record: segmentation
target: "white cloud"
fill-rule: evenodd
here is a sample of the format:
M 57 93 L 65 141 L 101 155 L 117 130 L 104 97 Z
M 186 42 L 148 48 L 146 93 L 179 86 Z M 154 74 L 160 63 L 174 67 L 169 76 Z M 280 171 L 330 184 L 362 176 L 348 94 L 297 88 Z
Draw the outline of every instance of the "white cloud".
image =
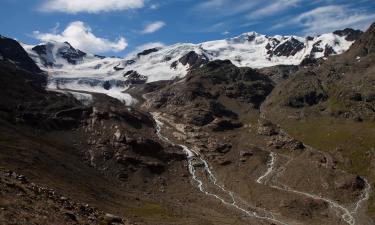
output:
M 227 28 L 227 24 L 224 22 L 221 22 L 214 24 L 208 27 L 206 27 L 202 29 L 198 30 L 199 32 L 206 33 L 219 32 Z
M 147 25 L 146 25 L 142 32 L 142 33 L 146 34 L 153 33 L 159 30 L 166 25 L 166 23 L 162 21 L 156 21 L 151 23 Z
M 94 53 L 117 52 L 124 50 L 128 46 L 126 39 L 121 36 L 118 41 L 111 41 L 107 39 L 98 37 L 93 34 L 92 30 L 89 26 L 84 23 L 80 21 L 76 21 L 69 24 L 60 34 L 54 33 L 42 33 L 38 31 L 34 31 L 34 37 L 44 42 L 54 41 L 57 42 L 63 42 L 67 41 L 74 47 L 87 52 Z
M 157 3 L 150 5 L 150 7 L 149 8 L 153 10 L 159 9 L 160 8 L 160 4 L 158 3 Z
M 60 24 L 58 21 L 55 25 L 50 31 L 55 34 L 59 32 Z
M 144 6 L 145 0 L 46 0 L 44 4 L 40 7 L 44 11 L 54 11 L 70 13 L 76 13 L 83 12 L 94 13 L 114 11 L 119 11 L 133 9 L 141 8 Z
M 194 11 L 198 12 L 200 14 L 198 15 L 209 16 L 218 17 L 235 15 L 241 13 L 247 12 L 255 7 L 261 2 L 263 1 L 259 0 L 208 0 L 207 1 L 203 1 L 194 7 Z M 201 13 L 204 12 L 203 14 Z
M 229 35 L 231 33 L 229 31 L 226 31 L 222 32 L 222 35 Z
M 273 15 L 277 13 L 279 13 L 283 11 L 291 8 L 297 6 L 300 1 L 301 3 L 301 0 L 276 0 L 269 4 L 268 4 L 264 7 L 262 7 L 255 11 L 251 13 L 246 17 L 249 19 L 257 19 L 259 18 L 268 16 Z
M 276 25 L 271 29 L 276 29 L 283 28 L 287 26 L 295 26 L 301 28 L 304 34 L 319 34 L 333 31 L 338 29 L 349 28 L 347 27 L 358 29 L 366 29 L 371 23 L 375 18 L 375 14 L 370 14 L 364 11 L 356 9 L 351 8 L 347 6 L 339 5 L 330 5 L 316 8 L 310 11 L 305 12 L 290 20 Z

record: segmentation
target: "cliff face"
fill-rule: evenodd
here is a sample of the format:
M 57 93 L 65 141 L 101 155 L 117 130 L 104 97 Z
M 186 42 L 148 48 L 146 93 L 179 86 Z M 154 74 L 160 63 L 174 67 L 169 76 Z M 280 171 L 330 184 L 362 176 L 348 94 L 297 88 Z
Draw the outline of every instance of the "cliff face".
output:
M 0 61 L 5 61 L 13 63 L 16 67 L 35 73 L 37 73 L 41 72 L 40 68 L 36 65 L 34 61 L 30 58 L 28 54 L 20 44 L 16 41 L 12 39 L 4 37 L 0 35 Z

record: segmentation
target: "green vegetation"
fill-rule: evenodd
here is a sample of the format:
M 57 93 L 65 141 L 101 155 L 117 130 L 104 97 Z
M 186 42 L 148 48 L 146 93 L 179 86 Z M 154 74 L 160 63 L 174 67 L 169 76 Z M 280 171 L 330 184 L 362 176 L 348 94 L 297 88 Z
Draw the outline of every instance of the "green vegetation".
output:
M 351 121 L 347 120 L 324 117 L 319 117 L 317 118 L 313 118 L 302 121 L 290 120 L 284 121 L 281 125 L 286 131 L 294 137 L 315 148 L 325 151 L 332 152 L 340 148 L 345 157 L 349 158 L 353 162 L 345 168 L 343 168 L 355 173 L 360 174 L 365 176 L 368 175 L 368 165 L 365 158 L 366 153 L 375 147 L 375 140 L 374 136 L 375 132 L 375 122 L 368 122 L 364 123 Z
M 334 97 L 330 97 L 327 102 L 328 109 L 329 109 L 331 113 L 336 113 L 341 111 L 345 111 L 347 108 L 344 103 L 340 101 L 336 98 Z
M 169 210 L 164 206 L 160 204 L 152 202 L 144 202 L 141 206 L 137 207 L 130 208 L 127 210 L 127 214 L 141 218 L 146 220 L 150 219 L 154 221 L 166 221 L 170 220 L 173 221 L 176 219 L 173 214 L 171 214 Z
M 369 151 L 375 150 L 375 122 L 357 122 L 341 119 L 337 119 L 330 117 L 314 117 L 302 121 L 292 120 L 284 120 L 280 125 L 292 136 L 302 141 L 306 144 L 323 151 L 334 152 L 339 148 L 344 157 L 350 159 L 352 163 L 342 163 L 338 166 L 352 173 L 366 177 L 373 186 L 375 182 L 375 175 L 372 169 L 368 156 Z M 375 219 L 375 196 L 372 195 L 369 202 L 369 214 Z M 339 102 L 331 102 L 335 106 L 340 108 Z

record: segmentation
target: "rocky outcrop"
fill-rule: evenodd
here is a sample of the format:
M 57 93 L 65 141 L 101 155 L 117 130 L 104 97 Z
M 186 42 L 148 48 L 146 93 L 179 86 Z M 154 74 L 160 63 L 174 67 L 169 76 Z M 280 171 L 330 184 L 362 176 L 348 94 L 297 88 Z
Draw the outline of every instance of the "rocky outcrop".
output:
M 280 132 L 280 128 L 276 125 L 274 124 L 270 121 L 263 119 L 259 119 L 258 122 L 258 128 L 257 132 L 259 135 L 270 136 L 278 135 Z
M 372 86 L 375 82 L 374 71 L 374 65 L 371 63 L 374 59 L 374 49 L 375 25 L 373 24 L 351 47 L 346 53 L 330 58 L 325 61 L 306 61 L 304 64 L 305 68 L 299 70 L 295 75 L 279 85 L 273 92 L 265 105 L 270 106 L 276 111 L 280 108 L 288 107 L 293 108 L 299 111 L 309 107 L 311 108 L 303 113 L 328 114 L 332 116 L 355 120 L 355 121 L 372 120 L 375 116 L 374 114 L 375 106 L 371 96 L 375 96 Z M 337 31 L 338 35 L 345 35 L 357 37 L 361 32 L 350 30 Z M 330 51 L 326 47 L 325 51 Z
M 191 71 L 185 78 L 169 83 L 163 88 L 154 91 L 147 101 L 145 105 L 164 111 L 181 119 L 188 124 L 192 124 L 198 126 L 205 126 L 212 131 L 222 131 L 236 129 L 243 125 L 237 121 L 238 117 L 236 113 L 231 110 L 226 106 L 227 102 L 221 100 L 224 98 L 232 102 L 240 102 L 254 108 L 258 108 L 273 88 L 273 83 L 268 77 L 255 70 L 248 68 L 239 68 L 235 66 L 229 61 L 214 61 L 208 63 L 201 67 Z
M 332 33 L 341 36 L 346 36 L 346 38 L 344 38 L 348 41 L 354 41 L 358 40 L 363 33 L 364 32 L 360 30 L 356 30 L 349 28 L 348 28 L 341 30 L 337 30 Z
M 125 73 L 124 76 L 126 78 L 125 85 L 130 86 L 130 85 L 134 85 L 145 84 L 146 83 L 148 78 L 147 77 L 140 74 L 136 71 L 130 70 Z
M 293 56 L 305 48 L 304 43 L 303 43 L 292 37 L 290 39 L 279 45 L 272 51 L 272 55 L 281 56 L 287 56 L 285 57 Z
M 189 66 L 189 70 L 192 70 L 200 67 L 208 62 L 208 58 L 204 55 L 199 55 L 194 51 L 190 51 L 182 57 L 177 61 L 173 63 L 172 63 L 171 67 L 174 68 L 176 68 L 178 63 L 180 63 L 184 66 Z
M 79 125 L 83 115 L 89 111 L 89 110 L 74 98 L 65 94 L 49 92 L 45 91 L 46 77 L 43 75 L 37 74 L 17 69 L 11 64 L 4 62 L 0 62 L 0 71 L 2 75 L 0 78 L 0 96 L 8 96 L 5 98 L 1 98 L 0 105 L 0 117 L 10 122 L 20 124 L 25 124 L 46 129 L 69 129 Z
M 58 43 L 48 43 L 40 45 L 38 45 L 32 48 L 32 52 L 33 50 L 39 56 L 42 61 L 42 64 L 47 67 L 51 67 L 55 66 L 57 67 L 61 66 L 57 64 L 57 58 L 61 58 L 65 60 L 70 64 L 74 65 L 78 64 L 83 61 L 83 60 L 87 55 L 86 53 L 72 47 L 68 42 L 65 42 L 60 44 Z
M 101 224 L 112 225 L 129 224 L 125 219 L 102 211 L 85 203 L 75 201 L 67 197 L 62 195 L 53 189 L 42 186 L 32 182 L 25 176 L 10 170 L 0 169 L 0 194 L 2 197 L 0 208 L 0 224 L 18 224 L 22 225 L 37 224 L 41 223 L 46 224 L 60 223 L 69 224 Z
M 84 152 L 88 163 L 98 169 L 113 175 L 118 179 L 124 181 L 131 178 L 136 170 L 146 170 L 153 174 L 160 174 L 168 167 L 168 162 L 176 160 L 182 160 L 186 157 L 179 148 L 171 146 L 164 146 L 159 143 L 159 139 L 155 135 L 151 135 L 154 131 L 154 122 L 150 116 L 142 112 L 135 110 L 130 110 L 122 106 L 112 107 L 108 110 L 105 106 L 94 107 L 91 114 L 87 119 L 83 128 L 88 136 L 87 142 L 88 146 L 88 150 Z
M 278 66 L 268 67 L 260 69 L 258 69 L 260 73 L 265 75 L 269 77 L 275 84 L 277 84 L 287 79 L 292 76 L 300 69 L 299 66 L 289 65 L 280 65 Z M 300 64 L 303 66 L 305 66 L 301 64 L 303 63 Z
M 148 49 L 144 50 L 136 55 L 138 56 L 136 57 L 139 57 L 151 54 L 152 53 L 156 52 L 160 50 L 160 48 L 150 48 L 152 49 Z
M 41 71 L 40 69 L 35 63 L 29 56 L 28 54 L 18 42 L 12 39 L 1 36 L 0 37 L 0 57 L 1 55 L 0 61 L 5 61 L 13 64 L 17 67 L 21 69 L 23 69 L 32 73 L 40 73 Z
M 284 132 L 280 127 L 268 120 L 263 119 L 259 119 L 258 122 L 258 129 L 257 133 L 260 135 L 269 137 L 268 146 L 277 149 L 286 149 L 294 151 L 295 150 L 304 150 L 305 148 L 304 144 L 302 142 L 295 139 L 289 135 Z
M 365 33 L 363 33 L 360 37 L 352 46 L 348 51 L 350 53 L 348 54 L 353 53 L 358 54 L 354 57 L 358 56 L 363 57 L 373 53 L 375 53 L 375 23 L 373 23 Z

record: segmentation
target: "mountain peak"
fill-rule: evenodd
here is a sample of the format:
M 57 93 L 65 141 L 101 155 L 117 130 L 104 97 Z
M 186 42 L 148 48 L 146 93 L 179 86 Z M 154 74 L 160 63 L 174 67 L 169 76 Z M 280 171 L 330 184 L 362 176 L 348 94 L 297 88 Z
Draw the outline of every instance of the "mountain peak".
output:
M 83 61 L 83 58 L 87 55 L 86 53 L 72 47 L 69 42 L 65 42 L 61 43 L 57 42 L 46 42 L 48 43 L 38 45 L 32 48 L 32 52 L 33 51 L 39 55 L 40 59 L 44 66 L 51 67 L 56 66 L 60 67 L 64 63 L 59 59 L 63 59 L 74 65 L 78 64 Z
M 337 30 L 332 33 L 339 36 L 345 36 L 346 38 L 346 40 L 351 41 L 357 40 L 363 33 L 361 30 L 355 30 L 351 28 L 346 28 L 342 30 Z
M 20 44 L 15 40 L 2 36 L 0 36 L 0 52 L 1 60 L 3 61 L 7 61 L 14 64 L 18 66 L 18 67 L 31 72 L 35 72 L 37 73 L 41 72 L 40 68 L 36 65 L 34 61 L 30 58 L 28 54 Z
M 375 53 L 375 23 L 373 23 L 368 29 L 365 33 L 364 32 L 351 48 L 350 51 L 351 52 L 355 52 L 356 50 L 356 54 L 359 56 L 365 56 L 371 53 Z

